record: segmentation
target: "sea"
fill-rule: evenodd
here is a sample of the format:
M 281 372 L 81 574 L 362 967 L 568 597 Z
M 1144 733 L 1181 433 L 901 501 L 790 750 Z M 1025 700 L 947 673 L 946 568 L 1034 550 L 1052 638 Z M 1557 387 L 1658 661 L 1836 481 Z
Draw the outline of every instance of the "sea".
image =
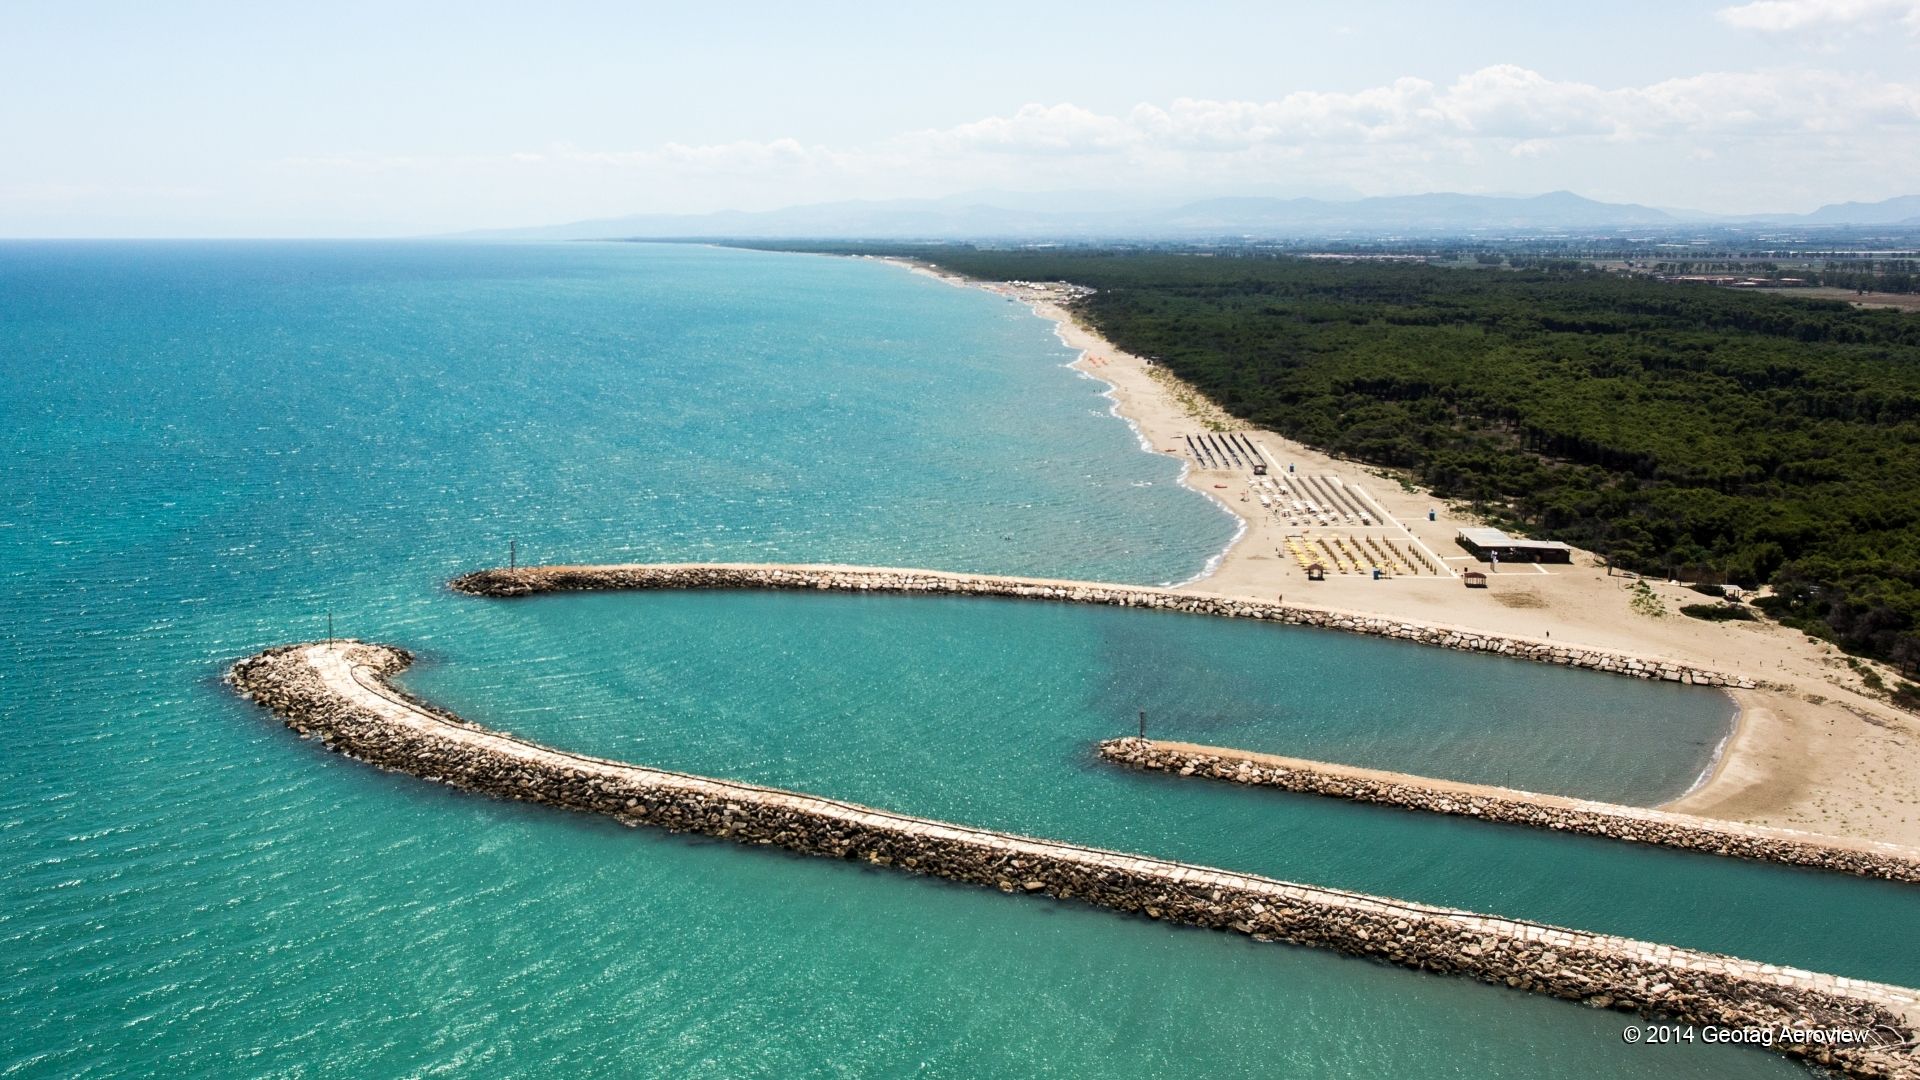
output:
M 0 251 L 0 1077 L 1046 1077 L 1747 1078 L 1803 1074 L 1757 1049 L 1625 1042 L 1633 1017 L 1321 952 L 460 794 L 330 755 L 231 693 L 221 675 L 254 650 L 338 633 L 417 651 L 404 685 L 479 722 L 579 751 L 860 801 L 891 810 L 1912 985 L 1920 984 L 1919 892 L 1907 886 L 1120 770 L 1094 759 L 1093 742 L 1147 725 L 1153 735 L 1651 805 L 1680 793 L 1705 769 L 1734 718 L 1724 694 L 1320 631 L 1152 612 L 977 599 L 750 592 L 575 595 L 504 601 L 453 595 L 450 576 L 507 561 L 830 561 L 1171 584 L 1201 575 L 1237 532 L 1231 514 L 1179 484 L 1180 463 L 1145 446 L 1042 318 L 999 297 L 871 260 L 673 245 L 413 242 L 14 242 Z

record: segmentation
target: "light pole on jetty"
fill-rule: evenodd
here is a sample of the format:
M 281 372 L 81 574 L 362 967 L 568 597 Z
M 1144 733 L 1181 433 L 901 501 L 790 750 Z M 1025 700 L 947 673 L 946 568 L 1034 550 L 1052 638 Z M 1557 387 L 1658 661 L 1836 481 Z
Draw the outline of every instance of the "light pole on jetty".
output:
M 509 569 L 512 570 L 516 568 L 517 560 L 517 540 L 510 538 L 509 555 Z
M 334 638 L 333 619 L 330 610 L 327 613 L 327 634 L 328 650 L 333 652 L 334 646 Z
M 1144 710 L 1139 710 L 1139 736 L 1140 740 L 1145 741 L 1146 737 L 1146 715 Z

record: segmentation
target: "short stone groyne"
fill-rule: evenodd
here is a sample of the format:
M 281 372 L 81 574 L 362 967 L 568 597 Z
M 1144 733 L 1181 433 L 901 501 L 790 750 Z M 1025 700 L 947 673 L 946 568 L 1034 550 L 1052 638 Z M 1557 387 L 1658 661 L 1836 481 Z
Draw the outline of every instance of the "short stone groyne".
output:
M 698 589 L 787 589 L 1008 597 L 1143 608 L 1278 622 L 1412 641 L 1420 644 L 1690 684 L 1746 689 L 1786 689 L 1748 676 L 1607 650 L 1390 619 L 1309 606 L 1267 602 L 1163 588 L 909 569 L 765 564 L 632 564 L 498 568 L 469 573 L 449 583 L 454 590 L 478 596 L 511 597 L 562 591 Z
M 1104 760 L 1129 767 L 1425 811 L 1852 874 L 1895 881 L 1920 883 L 1920 852 L 1890 844 L 1844 840 L 1789 830 L 1727 822 L 1657 810 L 1214 747 L 1125 738 L 1099 743 L 1098 754 Z
M 404 695 L 387 680 L 410 664 L 410 655 L 393 647 L 344 641 L 279 647 L 237 663 L 230 676 L 237 690 L 278 714 L 291 727 L 350 757 L 470 791 L 609 816 L 622 821 L 896 868 L 1015 893 L 1048 895 L 1180 923 L 1365 956 L 1419 970 L 1458 975 L 1591 1004 L 1720 1028 L 1840 1034 L 1773 1041 L 1773 1048 L 1869 1078 L 1914 1077 L 1920 1068 L 1914 1033 L 1920 1021 L 1920 992 L 1678 948 L 941 823 L 812 796 L 571 754 L 477 726 Z

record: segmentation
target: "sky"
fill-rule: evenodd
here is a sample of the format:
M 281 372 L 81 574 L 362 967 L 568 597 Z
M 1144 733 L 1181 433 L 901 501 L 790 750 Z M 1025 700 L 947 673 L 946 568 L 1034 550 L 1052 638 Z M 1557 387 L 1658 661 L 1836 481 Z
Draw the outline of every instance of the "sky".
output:
M 1563 3 L 1164 3 L 700 3 L 167 2 L 0 0 L 0 236 L 393 236 L 540 224 L 640 213 L 685 213 L 988 191 L 1072 193 L 1072 200 L 1173 200 L 1229 194 L 1342 197 L 1446 191 L 1503 194 L 1572 190 L 1592 198 L 1731 213 L 1791 211 L 1920 192 L 1920 0 L 1796 0 Z

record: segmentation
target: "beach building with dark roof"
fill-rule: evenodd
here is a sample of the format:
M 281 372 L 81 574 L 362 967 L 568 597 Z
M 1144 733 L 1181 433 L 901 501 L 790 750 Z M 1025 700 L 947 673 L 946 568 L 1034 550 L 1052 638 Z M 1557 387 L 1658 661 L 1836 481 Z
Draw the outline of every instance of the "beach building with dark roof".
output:
M 1567 563 L 1571 562 L 1572 550 L 1568 545 L 1555 541 L 1538 541 L 1512 537 L 1500 530 L 1491 528 L 1463 528 L 1458 531 L 1457 540 L 1459 545 L 1481 561 L 1487 561 Z

